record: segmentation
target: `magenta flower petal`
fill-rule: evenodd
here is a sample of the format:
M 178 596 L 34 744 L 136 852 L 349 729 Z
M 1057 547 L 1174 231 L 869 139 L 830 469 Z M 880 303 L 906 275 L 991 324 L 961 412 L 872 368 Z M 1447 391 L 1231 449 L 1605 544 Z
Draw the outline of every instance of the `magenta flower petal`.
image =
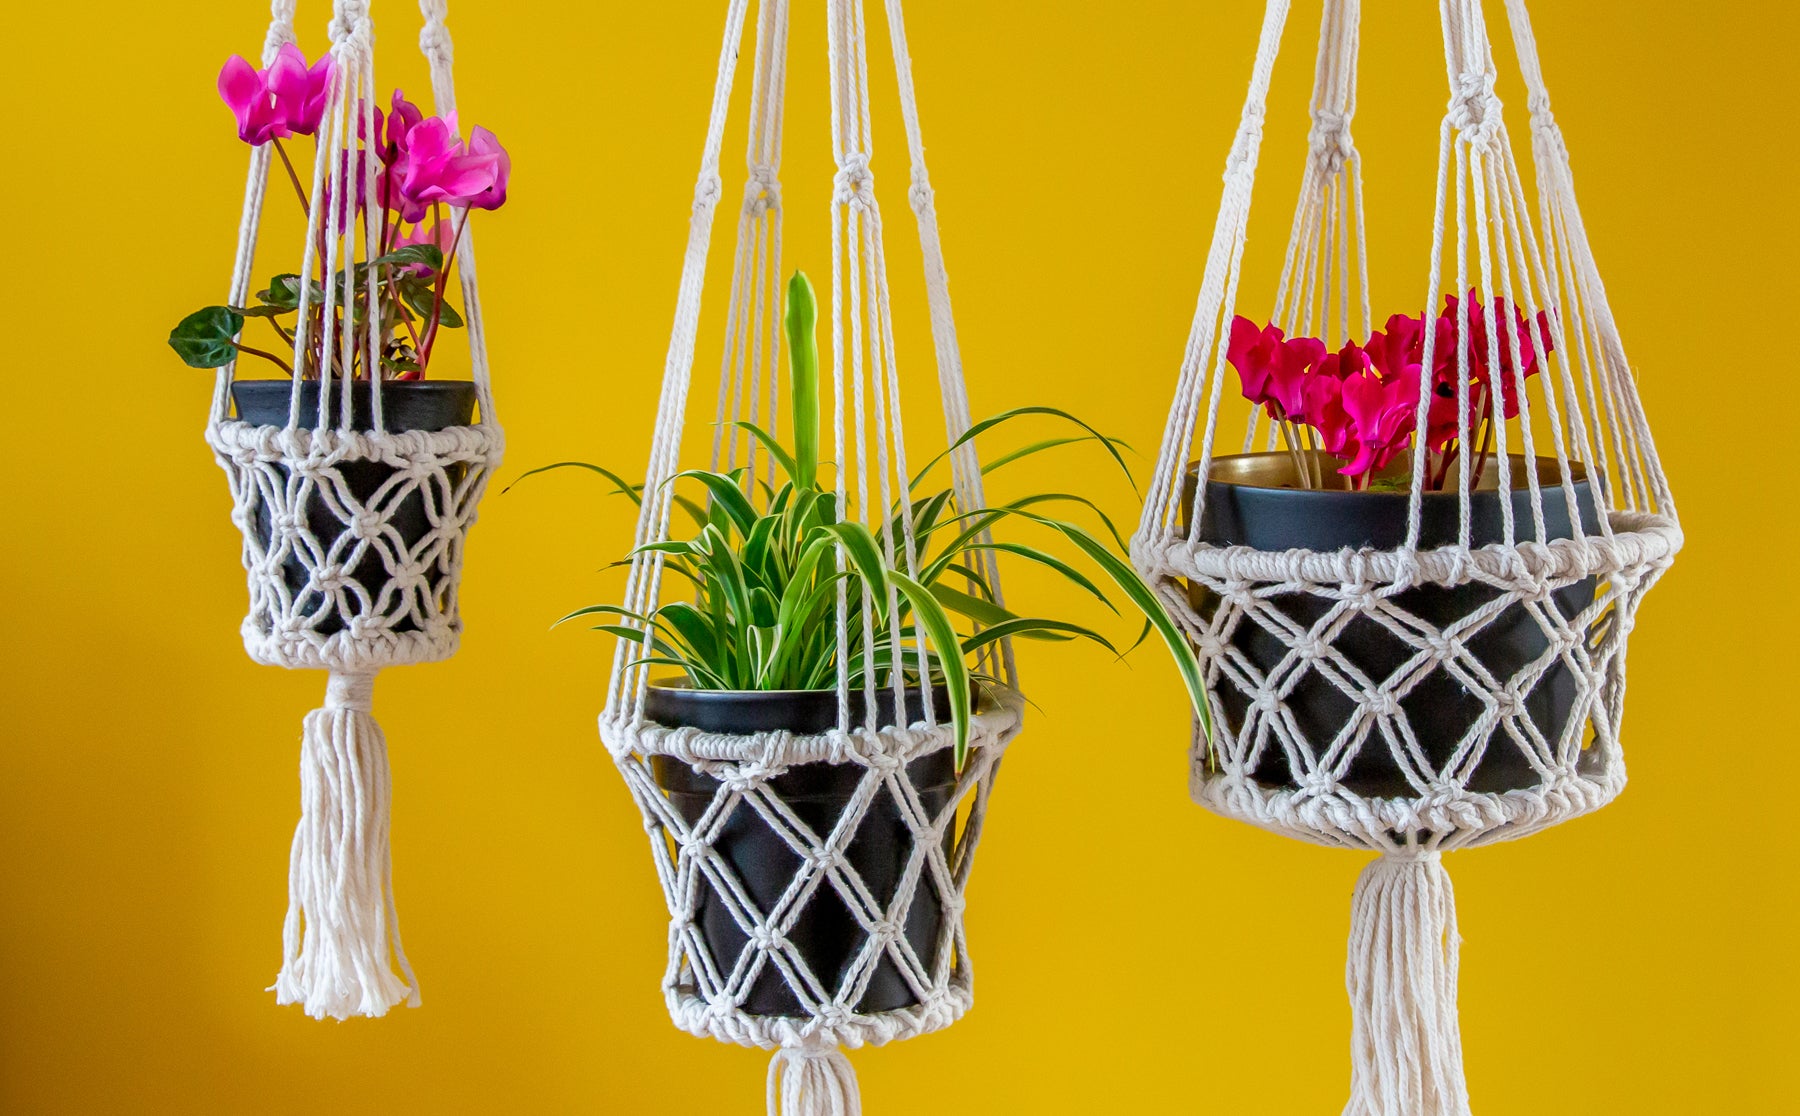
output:
M 472 129 L 468 145 L 469 152 L 481 157 L 491 157 L 495 159 L 492 183 L 482 191 L 468 197 L 466 204 L 471 207 L 492 211 L 505 204 L 510 176 L 510 156 L 491 131 L 477 125 Z

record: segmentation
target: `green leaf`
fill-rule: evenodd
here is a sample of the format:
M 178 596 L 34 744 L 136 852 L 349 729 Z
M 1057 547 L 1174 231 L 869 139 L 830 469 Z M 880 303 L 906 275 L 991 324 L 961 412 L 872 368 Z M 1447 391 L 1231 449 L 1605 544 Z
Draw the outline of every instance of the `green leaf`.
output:
M 283 273 L 273 276 L 267 289 L 256 294 L 257 298 L 264 303 L 287 310 L 297 309 L 302 280 L 297 273 Z M 307 283 L 310 304 L 316 305 L 325 301 L 326 289 L 318 282 L 314 280 Z
M 372 265 L 425 265 L 434 273 L 441 271 L 444 263 L 442 251 L 435 245 L 429 244 L 412 244 L 378 257 L 372 261 Z
M 1171 654 L 1185 685 L 1207 741 L 1212 741 L 1212 722 L 1201 671 L 1193 649 L 1154 591 L 1129 563 L 1079 526 L 1026 512 L 1025 516 L 1059 531 L 1099 566 L 1132 601 L 1155 627 Z
M 894 584 L 911 604 L 930 645 L 941 653 L 940 664 L 951 705 L 955 769 L 960 773 L 966 761 L 972 714 L 969 671 L 960 651 L 961 644 L 948 615 L 927 587 L 895 571 L 890 575 Z
M 816 489 L 820 424 L 819 415 L 819 363 L 816 333 L 817 306 L 812 286 L 804 272 L 796 271 L 789 282 L 785 322 L 792 375 L 792 401 L 795 444 L 793 454 L 794 469 L 789 472 L 797 488 Z
M 1016 614 L 991 602 L 965 593 L 943 584 L 930 584 L 930 590 L 935 599 L 945 607 L 985 626 L 1001 624 L 1018 618 Z
M 727 425 L 745 430 L 759 442 L 783 469 L 785 475 L 792 481 L 796 476 L 797 468 L 794 456 L 787 451 L 774 436 L 755 423 L 747 421 L 736 421 Z
M 1072 441 L 1094 440 L 1099 442 L 1117 464 L 1136 493 L 1135 481 L 1118 448 L 1130 448 L 1125 442 L 1106 435 L 1075 416 L 1057 408 L 1041 406 L 1028 406 L 1009 410 L 974 424 L 944 451 L 932 459 L 912 478 L 911 487 L 915 488 L 930 470 L 961 447 L 988 430 L 1018 418 L 1038 415 L 1059 418 L 1071 423 L 1087 432 L 1088 438 L 1077 438 Z M 1063 442 L 1041 443 L 998 460 L 1002 464 Z
M 872 533 L 863 524 L 851 521 L 831 524 L 822 528 L 841 543 L 853 566 L 867 586 L 879 619 L 885 623 L 888 578 L 890 573 L 880 547 Z
M 732 476 L 703 470 L 688 470 L 676 475 L 672 480 L 677 481 L 686 478 L 697 480 L 709 491 L 715 511 L 722 511 L 741 536 L 747 538 L 755 528 L 758 517 L 757 513 Z
M 1117 650 L 1112 643 L 1093 630 L 1078 625 L 1042 618 L 1020 617 L 993 626 L 964 639 L 960 648 L 965 655 L 970 654 L 987 644 L 1006 637 L 1040 638 L 1050 635 L 1060 638 L 1082 638 L 1098 644 L 1117 655 Z
M 631 499 L 633 503 L 641 505 L 642 484 L 632 484 L 614 472 L 596 465 L 579 461 L 562 461 L 529 470 L 518 477 L 502 491 L 502 495 L 524 480 L 535 475 L 565 468 L 577 468 L 586 470 L 599 475 L 611 482 L 617 493 L 625 495 Z
M 1098 587 L 1080 571 L 1057 557 L 1041 550 L 1015 543 L 990 541 L 972 543 L 964 549 L 969 551 L 986 550 L 1009 553 L 1043 565 L 1059 573 L 1066 579 L 1087 591 L 1116 615 L 1117 609 Z
M 292 312 L 292 308 L 286 308 L 264 304 L 250 307 L 229 307 L 230 310 L 244 318 L 273 318 L 286 313 Z
M 553 628 L 581 616 L 598 615 L 611 615 L 633 620 L 646 626 L 654 624 L 653 619 L 631 611 L 619 606 L 600 604 L 578 609 L 560 618 L 552 624 Z
M 211 306 L 188 315 L 170 332 L 168 344 L 188 366 L 215 370 L 232 362 L 238 353 L 234 342 L 244 323 L 243 316 L 228 306 Z

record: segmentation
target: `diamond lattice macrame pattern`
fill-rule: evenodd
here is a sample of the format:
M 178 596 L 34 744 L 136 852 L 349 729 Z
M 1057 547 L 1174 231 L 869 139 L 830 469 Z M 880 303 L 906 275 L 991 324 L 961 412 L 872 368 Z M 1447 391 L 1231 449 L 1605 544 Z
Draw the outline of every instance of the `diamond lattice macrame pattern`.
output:
M 454 652 L 461 627 L 457 601 L 465 538 L 502 443 L 497 428 L 474 426 L 431 432 L 366 433 L 293 429 L 226 421 L 208 437 L 230 482 L 251 598 L 243 629 L 246 647 L 256 661 L 283 666 L 355 670 L 445 658 Z
M 1612 569 L 1553 563 L 1535 568 L 1495 547 L 1445 583 L 1397 583 L 1348 553 L 1337 577 L 1256 578 L 1232 566 L 1233 549 L 1183 548 L 1172 550 L 1168 567 L 1186 586 L 1165 581 L 1164 594 L 1202 653 L 1217 723 L 1211 752 L 1196 741 L 1194 795 L 1212 808 L 1312 840 L 1383 849 L 1428 832 L 1448 846 L 1524 834 L 1550 812 L 1565 817 L 1601 806 L 1622 790 L 1624 775 L 1620 738 L 1626 647 L 1639 602 L 1669 563 L 1666 555 L 1650 555 Z
M 797 737 L 783 732 L 733 738 L 647 723 L 602 725 L 602 734 L 643 813 L 670 917 L 671 951 L 664 987 L 673 1021 L 688 1032 L 766 1048 L 808 1041 L 855 1047 L 937 1030 L 963 1015 L 971 1001 L 971 964 L 961 915 L 992 779 L 1003 749 L 1019 726 L 1019 704 L 1010 696 L 976 716 L 966 768 L 958 775 L 949 766 L 946 726 Z M 842 805 L 824 805 L 794 782 L 797 775 L 816 784 L 822 776 L 850 790 Z M 903 866 L 895 873 L 881 844 L 902 850 Z

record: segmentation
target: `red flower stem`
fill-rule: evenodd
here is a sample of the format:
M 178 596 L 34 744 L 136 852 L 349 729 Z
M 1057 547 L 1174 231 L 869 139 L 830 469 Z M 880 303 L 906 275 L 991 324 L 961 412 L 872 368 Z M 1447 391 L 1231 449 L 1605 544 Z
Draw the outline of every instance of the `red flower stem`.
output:
M 304 214 L 310 219 L 310 207 L 305 190 L 287 153 L 279 138 L 273 138 L 271 142 L 286 170 Z
M 1475 461 L 1475 468 L 1471 484 L 1471 491 L 1478 489 L 1490 451 L 1490 444 L 1493 433 L 1494 418 L 1491 393 L 1484 393 L 1484 409 L 1482 431 L 1478 454 Z
M 423 351 L 419 354 L 420 376 L 423 379 L 438 332 L 448 277 L 472 210 L 465 208 L 460 219 L 456 224 L 451 245 L 439 274 L 431 317 L 427 325 Z M 437 212 L 438 206 L 434 203 L 434 230 L 441 225 L 441 217 Z
M 246 345 L 236 341 L 230 342 L 235 349 L 242 353 L 260 357 L 276 364 L 282 368 L 292 377 L 293 373 L 292 367 L 278 356 L 272 353 Z

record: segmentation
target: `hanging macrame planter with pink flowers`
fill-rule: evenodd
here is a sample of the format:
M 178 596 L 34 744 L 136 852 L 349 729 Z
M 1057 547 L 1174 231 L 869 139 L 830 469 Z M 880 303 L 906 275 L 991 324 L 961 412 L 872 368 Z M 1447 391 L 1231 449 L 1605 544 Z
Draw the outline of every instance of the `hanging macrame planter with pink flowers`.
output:
M 219 369 L 206 438 L 230 483 L 251 600 L 241 633 L 249 655 L 262 664 L 329 671 L 324 705 L 304 718 L 301 757 L 302 813 L 292 846 L 283 964 L 274 986 L 279 1003 L 300 1003 L 314 1017 L 380 1016 L 397 1003 L 418 1004 L 418 986 L 401 945 L 391 879 L 388 766 L 383 735 L 370 713 L 374 677 L 384 667 L 444 659 L 456 652 L 461 626 L 457 596 L 466 535 L 503 444 L 490 390 L 469 217 L 503 204 L 511 166 L 505 152 L 484 128 L 458 136 L 444 0 L 425 0 L 421 46 L 429 63 L 437 114 L 429 117 L 398 92 L 380 99 L 374 79 L 372 26 L 366 1 L 338 0 L 330 26 L 330 54 L 309 66 L 294 43 L 292 0 L 276 0 L 260 70 L 235 57 L 220 74 L 219 92 L 237 116 L 240 138 L 254 146 L 228 302 L 190 314 L 171 335 L 170 344 L 189 365 Z M 275 274 L 260 291 L 251 280 L 265 195 L 272 188 L 280 205 L 298 202 L 307 223 L 297 271 Z M 473 381 L 427 379 L 434 351 L 457 328 L 468 336 Z M 237 377 L 244 356 L 285 374 L 277 380 Z M 310 175 L 295 163 L 295 137 L 314 137 Z
M 1567 149 L 1551 113 L 1524 0 L 1506 0 L 1529 105 L 1536 199 L 1528 198 L 1495 90 L 1497 73 L 1480 0 L 1446 0 L 1440 5 L 1451 98 L 1439 132 L 1436 204 L 1423 314 L 1376 319 L 1369 289 L 1360 156 L 1352 139 L 1360 17 L 1359 0 L 1324 0 L 1307 164 L 1270 320 L 1247 318 L 1235 307 L 1267 94 L 1289 3 L 1269 0 L 1248 98 L 1226 166 L 1223 195 L 1188 348 L 1132 556 L 1178 616 L 1201 655 L 1218 727 L 1212 743 L 1195 736 L 1192 797 L 1215 812 L 1314 843 L 1377 852 L 1355 888 L 1347 981 L 1353 1008 L 1351 1095 L 1345 1116 L 1468 1116 L 1456 1000 L 1459 929 L 1441 853 L 1526 836 L 1607 805 L 1625 786 L 1621 741 L 1626 650 L 1639 605 L 1683 544 L 1675 506 L 1577 206 Z M 1217 452 L 1227 387 L 1253 404 L 1239 454 Z

